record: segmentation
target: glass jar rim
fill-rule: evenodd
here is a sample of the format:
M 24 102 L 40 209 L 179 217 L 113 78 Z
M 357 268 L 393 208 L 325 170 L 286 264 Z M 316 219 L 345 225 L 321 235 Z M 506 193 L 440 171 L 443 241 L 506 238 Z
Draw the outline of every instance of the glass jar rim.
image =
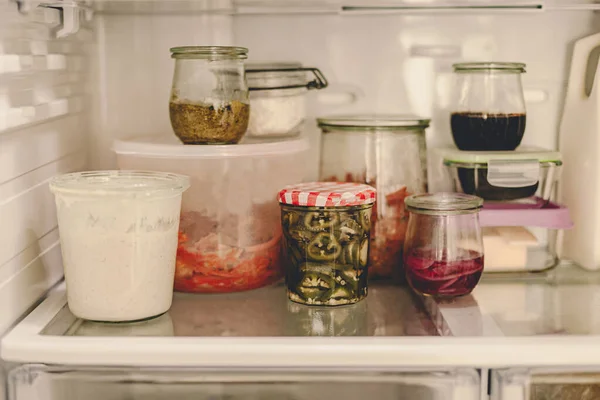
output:
M 183 46 L 179 47 L 174 47 L 170 49 L 172 59 L 173 58 L 202 58 L 225 59 L 229 58 L 238 59 L 246 59 L 248 56 L 248 49 L 243 47 L 231 46 Z
M 143 197 L 159 197 L 174 196 L 182 193 L 190 187 L 190 180 L 187 176 L 172 173 L 149 171 L 108 170 L 106 171 L 89 171 L 70 173 L 56 176 L 50 180 L 50 190 L 54 193 L 95 197 L 110 196 L 128 196 L 133 195 Z
M 405 199 L 405 203 L 407 210 L 417 213 L 426 214 L 456 214 L 476 212 L 482 208 L 484 200 L 479 197 L 471 195 L 459 193 L 441 192 L 437 193 L 432 193 L 412 195 Z
M 522 73 L 526 72 L 525 68 L 527 64 L 518 62 L 467 62 L 463 63 L 459 63 L 453 64 L 453 68 L 455 72 L 462 72 L 485 71 L 508 72 L 515 72 Z
M 317 118 L 317 123 L 320 128 L 334 128 L 338 130 L 355 131 L 398 130 L 417 129 L 422 130 L 430 126 L 430 119 L 423 118 L 410 114 L 358 114 L 356 115 L 341 115 Z

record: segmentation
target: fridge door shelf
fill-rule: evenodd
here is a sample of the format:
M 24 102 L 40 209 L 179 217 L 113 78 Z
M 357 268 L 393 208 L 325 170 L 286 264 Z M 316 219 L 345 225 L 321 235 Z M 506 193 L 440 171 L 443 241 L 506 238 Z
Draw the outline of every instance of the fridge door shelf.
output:
M 525 279 L 483 280 L 471 295 L 451 300 L 414 297 L 405 287 L 373 285 L 366 300 L 353 306 L 329 308 L 302 306 L 287 301 L 284 286 L 280 285 L 243 293 L 223 295 L 175 294 L 172 310 L 160 317 L 140 324 L 101 324 L 77 319 L 68 310 L 64 288 L 57 289 L 2 340 L 2 358 L 7 362 L 63 365 L 164 367 L 251 368 L 371 368 L 383 370 L 402 368 L 466 367 L 543 366 L 555 365 L 576 366 L 596 365 L 600 356 L 600 320 L 593 317 L 600 299 L 600 277 L 572 266 L 563 265 L 549 273 L 534 274 Z

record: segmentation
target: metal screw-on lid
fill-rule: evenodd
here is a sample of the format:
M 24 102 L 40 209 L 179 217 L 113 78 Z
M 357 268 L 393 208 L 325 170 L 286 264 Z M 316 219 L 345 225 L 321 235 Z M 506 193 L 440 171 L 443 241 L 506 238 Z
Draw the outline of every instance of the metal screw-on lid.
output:
M 280 203 L 289 205 L 315 207 L 334 207 L 357 206 L 371 204 L 376 201 L 376 190 L 369 185 L 357 183 L 329 182 L 313 182 L 288 186 L 281 190 L 278 197 Z
M 406 198 L 405 201 L 406 208 L 411 212 L 427 214 L 443 214 L 460 213 L 477 212 L 483 207 L 483 200 L 479 197 L 471 195 L 458 193 L 442 193 L 434 193 L 413 195 Z

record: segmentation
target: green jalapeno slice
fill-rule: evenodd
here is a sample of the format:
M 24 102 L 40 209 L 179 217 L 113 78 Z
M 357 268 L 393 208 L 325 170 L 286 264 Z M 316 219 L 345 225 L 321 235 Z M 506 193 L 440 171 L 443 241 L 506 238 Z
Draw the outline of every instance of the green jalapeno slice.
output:
M 317 212 L 307 212 L 304 218 L 304 226 L 309 230 L 313 232 L 319 232 L 333 228 L 339 224 L 339 218 L 338 213 L 334 212 L 319 211 Z
M 335 237 L 329 233 L 321 232 L 310 242 L 307 248 L 307 254 L 309 258 L 315 261 L 332 261 L 338 258 L 342 251 L 342 247 Z

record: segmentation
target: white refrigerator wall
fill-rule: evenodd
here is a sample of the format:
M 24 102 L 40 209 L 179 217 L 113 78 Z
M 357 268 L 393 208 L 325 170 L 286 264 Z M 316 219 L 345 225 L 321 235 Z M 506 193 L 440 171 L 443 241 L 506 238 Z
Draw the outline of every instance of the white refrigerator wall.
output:
M 429 148 L 452 144 L 448 116 L 452 102 L 452 63 L 467 60 L 521 61 L 527 63 L 527 72 L 523 77 L 528 117 L 524 143 L 555 149 L 557 145 L 557 131 L 563 103 L 572 44 L 574 40 L 600 30 L 600 21 L 593 11 L 567 11 L 475 12 L 464 11 L 460 13 L 440 13 L 365 15 L 348 13 L 280 15 L 204 15 L 191 13 L 174 15 L 102 15 L 95 19 L 98 45 L 93 64 L 97 69 L 94 84 L 94 111 L 91 165 L 95 168 L 114 167 L 115 163 L 110 147 L 112 139 L 151 134 L 171 134 L 167 106 L 173 68 L 168 47 L 180 45 L 240 45 L 250 48 L 249 61 L 300 61 L 306 66 L 319 67 L 330 81 L 330 87 L 320 92 L 310 92 L 310 117 L 336 113 L 375 112 L 420 114 L 434 119 L 427 136 Z M 317 124 L 311 123 L 306 131 L 313 146 L 312 173 L 316 178 L 319 153 Z M 439 172 L 434 167 L 430 176 L 433 190 L 439 187 Z
M 78 35 L 64 40 L 53 40 L 54 32 L 61 24 L 58 10 L 40 9 L 25 17 L 20 15 L 15 4 L 3 0 L 0 4 L 0 221 L 2 225 L 0 232 L 0 336 L 25 312 L 37 302 L 44 293 L 63 276 L 53 196 L 48 191 L 48 180 L 54 175 L 86 168 L 86 147 L 89 134 L 87 113 L 86 82 L 89 70 L 85 53 L 92 51 L 93 33 L 89 28 L 83 28 Z

